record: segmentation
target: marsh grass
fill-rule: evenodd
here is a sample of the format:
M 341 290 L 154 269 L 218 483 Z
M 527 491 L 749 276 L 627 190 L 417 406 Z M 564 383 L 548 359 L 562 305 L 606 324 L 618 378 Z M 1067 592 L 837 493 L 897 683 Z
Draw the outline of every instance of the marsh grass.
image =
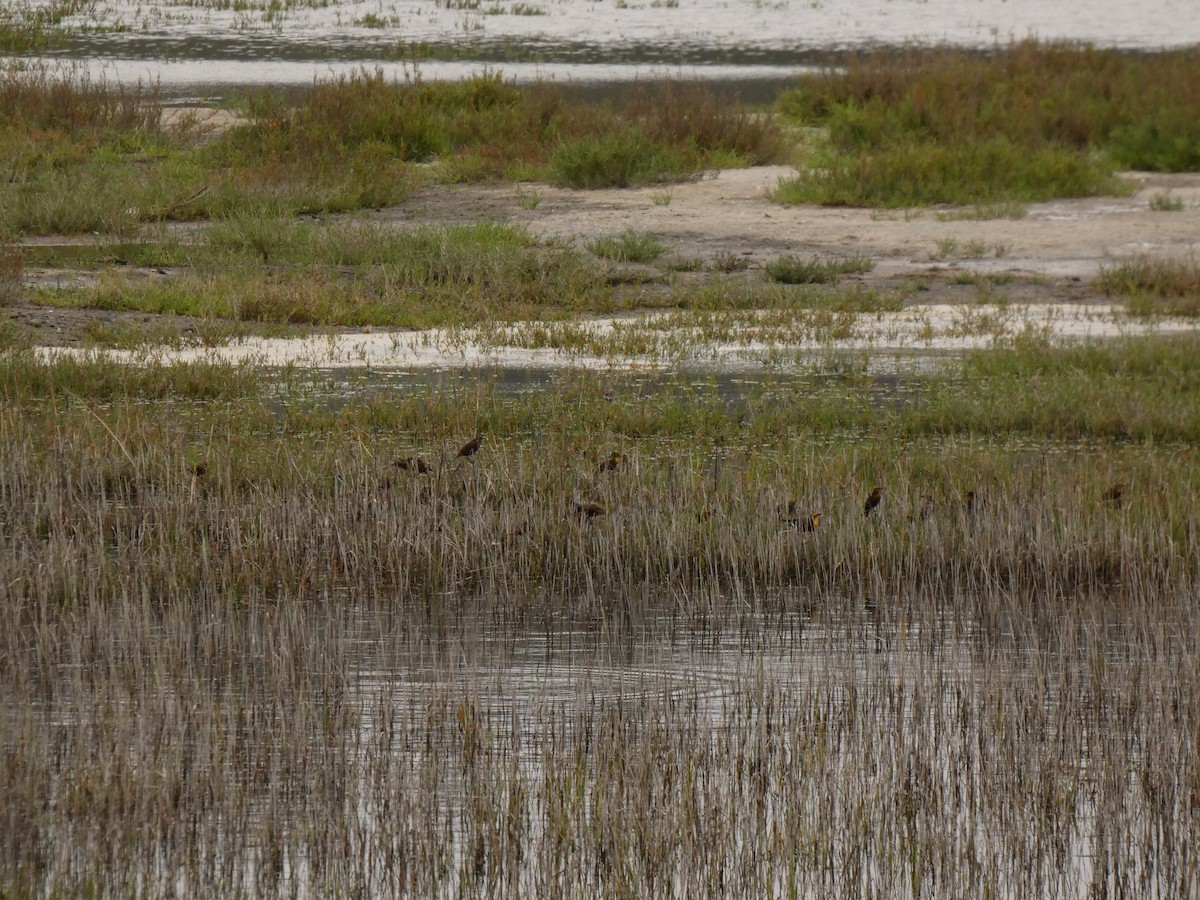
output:
M 316 379 L 217 366 L 129 367 L 18 354 L 0 357 L 0 589 L 8 624 L 0 633 L 0 859 L 3 890 L 27 895 L 186 890 L 205 895 L 319 893 L 499 895 L 759 896 L 789 884 L 800 894 L 857 896 L 865 882 L 893 896 L 969 895 L 984 881 L 1065 897 L 1092 885 L 1161 884 L 1184 896 L 1197 888 L 1200 660 L 1193 640 L 1200 561 L 1198 403 L 1169 409 L 1164 384 L 1197 390 L 1195 341 L 1104 344 L 1063 354 L 1044 344 L 973 356 L 945 390 L 983 402 L 1012 380 L 1052 393 L 1095 381 L 1079 415 L 1120 418 L 1148 402 L 1192 437 L 1156 430 L 1147 442 L 1044 440 L 1045 424 L 985 415 L 977 434 L 946 435 L 957 408 L 928 395 L 901 407 L 881 402 L 861 373 L 767 383 L 736 400 L 693 380 L 570 373 L 542 390 L 505 393 L 484 382 L 404 392 L 351 390 L 352 402 L 331 403 Z M 786 526 L 791 500 L 826 515 L 813 534 Z M 475 432 L 487 439 L 471 460 L 455 459 L 456 447 Z M 861 503 L 873 484 L 888 492 L 869 520 Z M 431 463 L 426 475 L 392 465 L 417 453 Z M 1095 845 L 1106 847 L 1102 874 L 1080 862 Z M 583 498 L 607 513 L 582 521 L 572 510 Z M 1010 402 L 1036 410 L 1046 397 L 1014 391 Z M 1122 506 L 1105 499 L 1115 482 L 1128 485 Z M 615 448 L 625 457 L 611 473 L 598 466 Z
M 828 128 L 828 145 L 797 178 L 782 183 L 775 196 L 781 202 L 811 202 L 892 207 L 933 203 L 998 204 L 1129 190 L 1111 176 L 1112 167 L 1180 171 L 1195 169 L 1195 123 L 1200 120 L 1200 92 L 1195 90 L 1198 56 L 1191 50 L 1138 55 L 1075 45 L 1022 41 L 984 53 L 947 48 L 872 51 L 853 58 L 844 67 L 804 79 L 778 102 L 781 113 L 804 123 Z
M 569 100 L 550 85 L 518 87 L 491 73 L 454 83 L 389 82 L 378 72 L 363 72 L 316 83 L 293 104 L 272 91 L 252 92 L 241 101 L 240 121 L 213 137 L 185 128 L 163 129 L 161 100 L 155 88 L 95 82 L 79 69 L 7 64 L 0 71 L 0 118 L 9 124 L 0 136 L 0 233 L 34 234 L 96 232 L 132 238 L 144 223 L 340 212 L 396 205 L 433 177 L 451 181 L 546 178 L 575 186 L 597 187 L 689 178 L 713 166 L 775 161 L 785 150 L 774 125 L 715 98 L 702 85 L 673 84 L 653 90 L 634 88 L 614 106 Z
M 789 255 L 785 255 L 769 262 L 765 268 L 767 276 L 775 281 L 785 284 L 835 284 L 845 274 L 863 274 L 873 269 L 873 262 L 868 258 L 860 256 L 839 259 L 814 257 L 809 259 L 802 259 Z
M 639 233 L 630 228 L 618 235 L 599 237 L 588 244 L 588 250 L 598 257 L 621 262 L 651 263 L 666 251 L 666 246 L 655 236 L 648 233 Z
M 407 230 L 361 222 L 319 222 L 254 216 L 232 218 L 209 226 L 199 244 L 166 246 L 162 253 L 181 269 L 170 277 L 136 281 L 111 271 L 94 286 L 38 292 L 41 302 L 104 309 L 221 318 L 264 324 L 381 325 L 413 327 L 576 312 L 585 309 L 613 310 L 618 303 L 592 263 L 576 250 L 544 246 L 521 227 L 490 223 L 468 226 L 424 226 Z M 153 247 L 130 244 L 103 254 L 143 262 L 156 258 Z
M 1096 285 L 1107 293 L 1128 298 L 1126 304 L 1131 313 L 1144 316 L 1163 315 L 1194 317 L 1200 314 L 1200 265 L 1194 257 L 1180 258 L 1158 258 L 1141 256 L 1102 267 Z

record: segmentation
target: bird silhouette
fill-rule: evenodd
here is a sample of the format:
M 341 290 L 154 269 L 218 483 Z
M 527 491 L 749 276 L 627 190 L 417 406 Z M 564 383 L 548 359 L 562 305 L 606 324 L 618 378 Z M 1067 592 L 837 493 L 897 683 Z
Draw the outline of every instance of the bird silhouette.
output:
M 802 532 L 815 532 L 819 527 L 822 514 L 818 513 L 813 513 L 795 520 L 795 527 Z
M 977 504 L 977 496 L 974 489 L 970 489 L 965 492 L 963 501 L 966 513 L 970 514 L 974 512 Z
M 599 465 L 599 473 L 616 471 L 623 459 L 623 453 L 619 450 L 614 450 L 605 461 Z
M 593 502 L 575 502 L 575 514 L 582 520 L 589 520 L 606 514 L 606 509 L 600 504 Z
M 801 514 L 797 512 L 797 504 L 795 500 L 789 500 L 784 520 L 787 525 L 803 532 L 813 532 L 820 526 L 821 512 Z
M 880 505 L 884 488 L 876 486 L 867 498 L 864 504 L 864 516 L 868 516 Z
M 482 434 L 478 434 L 462 446 L 457 453 L 456 458 L 469 458 L 476 454 L 481 449 L 482 438 Z
M 416 456 L 408 458 L 401 458 L 394 461 L 393 465 L 397 468 L 403 471 L 411 471 L 420 474 L 426 474 L 430 471 L 428 465 L 420 456 Z
M 1121 507 L 1124 503 L 1127 497 L 1127 485 L 1124 483 L 1116 483 L 1107 490 L 1104 495 L 1105 502 L 1112 507 Z

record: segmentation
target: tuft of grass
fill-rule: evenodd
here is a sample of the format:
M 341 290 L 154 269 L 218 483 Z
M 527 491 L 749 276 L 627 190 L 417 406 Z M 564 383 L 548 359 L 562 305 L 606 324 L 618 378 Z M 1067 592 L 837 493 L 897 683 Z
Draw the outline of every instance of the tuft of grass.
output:
M 766 273 L 772 280 L 786 284 L 832 284 L 837 282 L 841 276 L 849 274 L 862 274 L 870 271 L 873 267 L 873 263 L 869 258 L 861 256 L 839 259 L 813 257 L 808 259 L 801 259 L 790 255 L 786 255 L 769 262 L 765 268 Z
M 1153 195 L 1149 203 L 1149 207 L 1152 211 L 1169 212 L 1181 211 L 1183 208 L 1183 202 L 1181 198 L 1177 197 L 1173 197 L 1167 192 L 1160 192 Z
M 750 265 L 750 260 L 748 256 L 723 251 L 716 256 L 713 261 L 712 266 L 715 271 L 726 273 L 730 273 L 747 270 Z
M 548 175 L 554 183 L 567 187 L 590 189 L 615 187 L 622 188 L 638 185 L 687 180 L 692 171 L 687 154 L 680 150 L 667 147 L 651 139 L 635 126 L 620 131 L 582 137 L 561 143 L 553 152 L 548 164 Z
M 666 249 L 664 244 L 652 234 L 636 232 L 630 228 L 618 236 L 602 236 L 589 243 L 587 248 L 596 256 L 621 262 L 633 262 L 648 263 L 658 258 Z
M 1193 317 L 1200 316 L 1200 264 L 1195 257 L 1179 258 L 1163 258 L 1139 256 L 1102 268 L 1096 283 L 1097 287 L 1109 294 L 1127 297 L 1127 308 L 1136 315 L 1169 315 Z

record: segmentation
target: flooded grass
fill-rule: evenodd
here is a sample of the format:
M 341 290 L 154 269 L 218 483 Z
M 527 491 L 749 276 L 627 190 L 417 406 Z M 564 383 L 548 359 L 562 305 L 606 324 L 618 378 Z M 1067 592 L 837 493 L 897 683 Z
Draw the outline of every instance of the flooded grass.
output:
M 974 356 L 963 372 L 915 386 L 907 403 L 880 403 L 870 380 L 854 374 L 744 386 L 735 395 L 689 380 L 571 373 L 534 392 L 502 393 L 486 383 L 403 392 L 356 389 L 332 403 L 322 379 L 209 365 L 128 367 L 11 354 L 0 360 L 0 592 L 9 625 L 0 631 L 0 884 L 11 893 L 167 891 L 252 895 L 291 893 L 729 896 L 858 894 L 864 883 L 899 897 L 1000 884 L 1052 898 L 1123 886 L 1184 895 L 1195 892 L 1200 826 L 1200 657 L 1196 652 L 1200 485 L 1195 342 L 1148 341 L 1065 350 L 1027 347 Z M 1072 438 L 1053 418 L 1002 417 L 982 403 L 1034 375 L 1044 383 L 1023 401 L 1031 412 L 1055 395 L 1082 409 Z M 1109 436 L 1104 423 L 1150 405 L 1141 442 Z M 979 429 L 956 430 L 951 394 L 979 403 Z M 815 531 L 793 527 L 793 509 L 823 514 Z M 866 517 L 863 502 L 876 485 L 884 500 Z M 1073 396 L 1068 386 L 1093 381 L 1095 398 Z M 461 459 L 458 447 L 479 433 L 480 451 Z

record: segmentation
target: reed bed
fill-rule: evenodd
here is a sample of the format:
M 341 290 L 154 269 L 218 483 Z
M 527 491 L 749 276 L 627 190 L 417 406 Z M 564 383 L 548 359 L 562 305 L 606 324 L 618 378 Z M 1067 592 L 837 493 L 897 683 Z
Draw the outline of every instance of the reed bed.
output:
M 0 780 L 0 890 L 25 895 L 701 896 L 1190 895 L 1200 889 L 1200 656 L 1197 652 L 1200 470 L 1190 442 L 1036 438 L 1011 428 L 991 436 L 914 434 L 896 442 L 903 418 L 853 377 L 837 389 L 876 412 L 856 427 L 795 426 L 800 410 L 769 389 L 736 401 L 718 395 L 689 402 L 668 384 L 583 375 L 537 395 L 497 396 L 487 388 L 336 402 L 296 379 L 215 367 L 149 369 L 6 360 L 0 416 Z M 1129 349 L 1118 367 L 1125 379 L 1141 365 Z M 864 497 L 881 485 L 884 500 L 865 516 Z M 788 520 L 821 511 L 813 532 Z M 467 458 L 458 449 L 477 432 L 482 446 Z M 1021 366 L 997 356 L 991 378 Z

